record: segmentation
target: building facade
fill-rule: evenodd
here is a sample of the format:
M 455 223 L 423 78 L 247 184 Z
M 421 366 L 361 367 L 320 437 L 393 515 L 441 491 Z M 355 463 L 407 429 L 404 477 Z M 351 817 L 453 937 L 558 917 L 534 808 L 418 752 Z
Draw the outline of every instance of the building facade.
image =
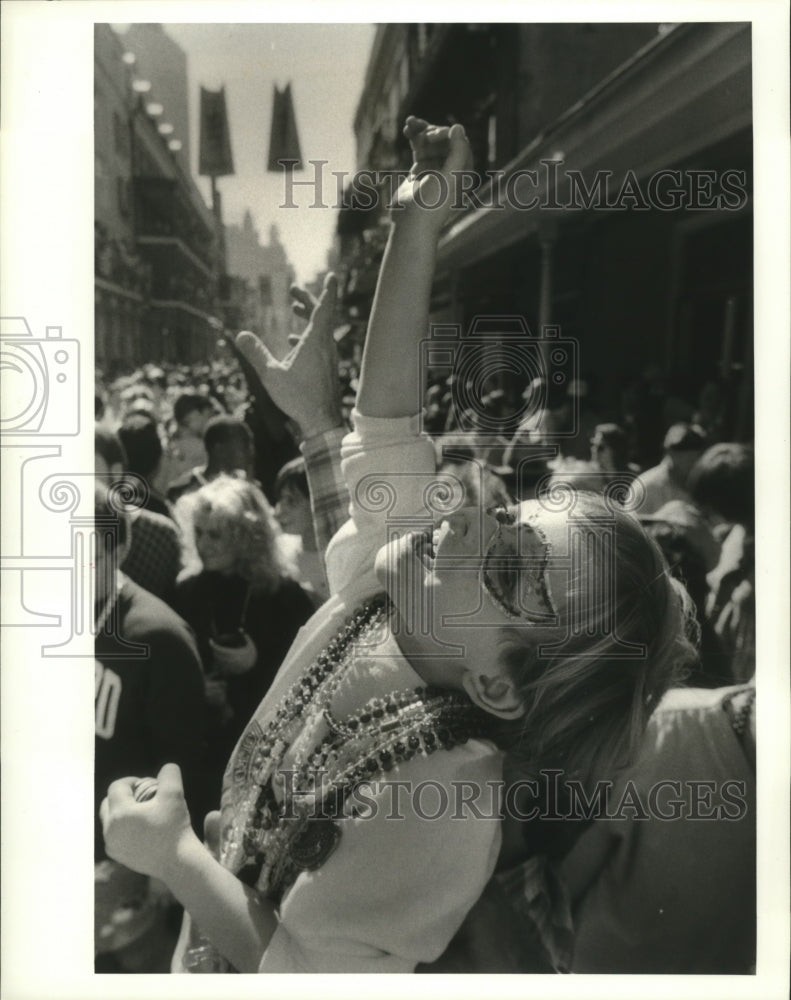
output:
M 295 330 L 289 290 L 295 279 L 295 273 L 280 239 L 276 225 L 270 226 L 268 243 L 263 244 L 250 214 L 247 210 L 241 226 L 225 225 L 226 262 L 228 274 L 245 282 L 247 291 L 241 326 L 266 337 L 280 357 L 288 351 L 288 335 Z
M 187 58 L 185 52 L 167 33 L 162 24 L 147 23 L 143 24 L 131 24 L 122 36 L 125 51 L 135 56 L 134 66 L 138 77 L 150 81 L 152 100 L 148 102 L 158 104 L 163 110 L 156 115 L 159 124 L 173 126 L 166 133 L 169 147 L 185 171 L 190 172 L 189 154 L 191 149 L 188 96 Z
M 95 25 L 95 345 L 97 366 L 109 373 L 129 369 L 145 361 L 193 363 L 207 359 L 213 352 L 217 335 L 218 285 L 222 267 L 220 229 L 187 169 L 171 129 L 162 129 L 165 98 L 154 92 L 152 82 L 138 74 L 138 57 L 125 47 L 125 36 L 120 36 L 108 25 Z M 177 64 L 186 94 L 186 60 Z
M 727 435 L 744 440 L 752 436 L 752 179 L 751 41 L 749 24 L 609 24 L 381 25 L 377 33 L 355 122 L 359 169 L 407 168 L 410 154 L 399 130 L 408 113 L 440 123 L 462 122 L 467 129 L 481 181 L 466 213 L 441 238 L 431 319 L 469 329 L 478 316 L 521 315 L 534 335 L 550 325 L 576 341 L 580 375 L 587 381 L 603 418 L 617 418 L 627 388 L 653 380 L 693 404 L 707 385 L 715 382 L 732 401 Z M 354 308 L 365 314 L 382 245 L 382 213 L 343 211 L 339 230 L 348 272 L 347 295 Z M 517 399 L 520 378 L 503 373 L 502 387 Z
M 150 268 L 138 252 L 133 211 L 132 141 L 130 111 L 133 101 L 129 67 L 123 61 L 123 48 L 108 25 L 96 25 L 94 60 L 94 116 L 95 348 L 97 364 L 102 368 L 132 366 L 140 353 L 141 334 L 147 313 L 151 278 Z

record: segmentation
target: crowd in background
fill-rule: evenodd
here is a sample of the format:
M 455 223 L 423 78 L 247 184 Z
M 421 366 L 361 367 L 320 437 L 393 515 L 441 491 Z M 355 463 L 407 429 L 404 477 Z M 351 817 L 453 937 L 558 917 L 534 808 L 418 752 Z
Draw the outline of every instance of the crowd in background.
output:
M 265 693 L 298 630 L 329 594 L 321 553 L 314 531 L 306 475 L 295 426 L 279 411 L 240 355 L 198 367 L 149 365 L 112 380 L 96 375 L 96 467 L 99 480 L 136 483 L 139 500 L 113 543 L 121 574 L 117 594 L 104 594 L 97 639 L 97 808 L 110 780 L 125 774 L 152 774 L 167 759 L 180 762 L 194 823 L 218 803 L 224 765 L 248 720 Z M 725 440 L 727 401 L 717 383 L 708 383 L 695 401 L 672 395 L 653 371 L 623 391 L 617 421 L 601 419 L 584 380 L 560 390 L 538 378 L 520 393 L 494 384 L 469 406 L 471 385 L 458 392 L 452 376 L 431 378 L 424 402 L 424 429 L 433 437 L 442 469 L 461 480 L 471 502 L 506 504 L 565 487 L 610 492 L 634 500 L 638 515 L 695 601 L 700 629 L 700 661 L 688 684 L 713 689 L 751 682 L 755 669 L 754 472 L 751 446 Z M 165 971 L 175 925 L 169 907 L 145 879 L 107 861 L 97 827 L 97 971 Z M 354 404 L 357 369 L 346 363 L 339 372 L 345 418 Z M 128 646 L 136 641 L 150 650 L 143 661 Z M 599 946 L 595 935 L 580 946 L 593 954 Z M 108 608 L 116 616 L 116 632 L 107 627 Z

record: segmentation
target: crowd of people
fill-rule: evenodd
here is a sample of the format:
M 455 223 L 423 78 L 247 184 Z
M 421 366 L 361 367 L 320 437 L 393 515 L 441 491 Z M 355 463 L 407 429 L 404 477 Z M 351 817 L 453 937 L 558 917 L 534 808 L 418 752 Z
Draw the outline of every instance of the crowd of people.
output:
M 400 191 L 360 366 L 338 366 L 331 333 L 336 284 L 330 275 L 319 300 L 295 289 L 295 310 L 308 324 L 286 362 L 250 333 L 228 344 L 230 356 L 202 367 L 148 365 L 114 379 L 96 377 L 97 522 L 108 526 L 96 593 L 96 971 L 750 972 L 755 960 L 754 674 L 755 670 L 754 470 L 751 446 L 723 440 L 723 400 L 708 386 L 695 407 L 661 392 L 625 394 L 618 422 L 600 420 L 582 379 L 559 390 L 542 377 L 523 387 L 488 385 L 471 407 L 472 387 L 435 372 L 421 388 L 418 354 L 425 333 L 437 237 L 451 209 L 424 209 L 443 200 L 429 186 L 466 166 L 469 146 L 461 126 L 439 129 L 412 117 L 405 128 L 417 164 Z M 394 783 L 410 790 L 429 784 L 442 795 L 498 787 L 499 803 L 488 812 L 464 796 L 431 820 L 408 793 L 397 822 L 386 796 Z M 676 820 L 668 820 L 668 796 L 645 807 L 662 783 L 676 792 Z M 706 812 L 723 822 L 696 823 L 701 785 L 709 785 Z M 605 815 L 590 805 L 604 787 L 616 805 Z M 113 500 L 124 483 L 135 500 L 123 509 Z

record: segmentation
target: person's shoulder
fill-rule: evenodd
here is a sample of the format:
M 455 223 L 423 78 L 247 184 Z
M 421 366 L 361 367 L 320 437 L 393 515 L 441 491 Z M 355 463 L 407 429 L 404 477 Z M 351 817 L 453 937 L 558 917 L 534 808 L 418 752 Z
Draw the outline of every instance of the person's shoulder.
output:
M 168 442 L 168 451 L 172 454 L 182 457 L 187 453 L 203 447 L 202 438 L 196 436 L 190 433 L 183 428 L 177 426 L 176 430 L 172 433 Z
M 297 580 L 290 576 L 286 575 L 281 575 L 277 590 L 278 593 L 285 597 L 292 596 L 305 593 L 304 589 Z
M 149 512 L 166 518 L 171 523 L 173 523 L 171 509 L 165 498 L 152 490 L 146 502 L 146 506 L 143 509 Z
M 280 579 L 276 588 L 269 596 L 269 600 L 282 608 L 298 610 L 313 609 L 315 604 L 307 590 L 296 580 L 289 576 L 283 575 Z M 264 593 L 261 598 L 264 599 Z
M 176 478 L 168 487 L 167 492 L 167 498 L 173 503 L 179 499 L 186 493 L 195 488 L 197 484 L 197 480 L 193 468 Z
M 190 489 L 190 474 L 185 474 L 177 479 L 168 486 L 166 494 L 169 501 L 174 504 Z
M 134 518 L 132 531 L 134 532 L 136 525 L 141 525 L 151 534 L 159 535 L 163 537 L 168 536 L 178 539 L 178 530 L 172 519 L 165 515 L 146 509 L 140 509 Z
M 205 579 L 205 573 L 200 569 L 194 567 L 178 577 L 175 587 L 175 599 L 178 604 L 194 599 L 197 595 L 202 594 L 207 590 Z
M 716 689 L 676 688 L 668 692 L 650 718 L 640 753 L 629 774 L 643 784 L 655 779 L 661 771 L 663 777 L 675 777 L 677 772 L 682 771 L 688 775 L 693 771 L 707 768 L 715 779 L 725 766 L 729 777 L 738 777 L 747 765 L 728 708 L 730 702 L 736 699 L 740 705 L 751 689 L 749 685 L 735 685 Z
M 123 583 L 121 603 L 125 610 L 127 620 L 140 618 L 157 622 L 161 621 L 167 623 L 184 623 L 168 604 L 127 576 Z
M 205 579 L 206 575 L 205 571 L 199 567 L 193 567 L 187 570 L 183 570 L 179 576 L 176 585 L 176 592 L 190 592 L 196 589 L 200 588 Z
M 666 477 L 666 470 L 664 465 L 661 463 L 657 465 L 647 469 L 640 473 L 638 477 L 641 482 L 652 484 Z
M 186 622 L 165 602 L 127 577 L 124 582 L 121 603 L 125 611 L 123 625 L 123 637 L 147 642 L 168 641 L 183 642 L 192 646 L 194 642 L 192 633 Z
M 732 695 L 737 687 L 713 688 L 678 687 L 670 689 L 663 697 L 655 711 L 655 715 L 659 716 L 677 712 L 700 711 L 707 711 L 720 708 L 725 700 Z

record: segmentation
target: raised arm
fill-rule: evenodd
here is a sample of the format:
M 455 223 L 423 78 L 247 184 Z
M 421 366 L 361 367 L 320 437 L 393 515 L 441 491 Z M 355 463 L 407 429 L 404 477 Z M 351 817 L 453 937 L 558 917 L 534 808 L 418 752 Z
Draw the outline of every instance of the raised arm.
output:
M 356 409 L 363 415 L 373 417 L 411 417 L 421 409 L 422 397 L 418 345 L 428 334 L 429 307 L 438 238 L 455 198 L 457 174 L 470 167 L 471 157 L 469 144 L 462 126 L 436 127 L 410 116 L 404 129 L 413 151 L 413 166 L 409 176 L 400 187 L 391 215 L 392 227 L 383 258 L 370 318 L 361 371 Z
M 341 418 L 338 368 L 332 321 L 337 289 L 335 276 L 329 273 L 318 301 L 308 292 L 295 286 L 291 290 L 294 312 L 309 324 L 285 358 L 278 360 L 254 334 L 246 331 L 239 334 L 236 345 L 279 408 L 298 424 L 303 437 L 301 448 L 306 464 L 313 521 L 318 549 L 323 557 L 330 539 L 348 517 L 349 497 L 340 467 L 340 444 L 346 429 Z

